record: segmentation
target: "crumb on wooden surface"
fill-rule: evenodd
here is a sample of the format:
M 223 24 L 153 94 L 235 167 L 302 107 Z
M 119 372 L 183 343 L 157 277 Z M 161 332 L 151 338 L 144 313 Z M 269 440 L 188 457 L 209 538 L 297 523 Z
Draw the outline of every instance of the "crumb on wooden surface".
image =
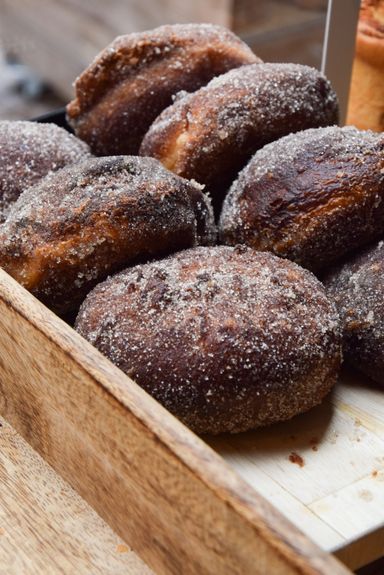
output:
M 291 452 L 291 453 L 289 456 L 289 461 L 292 463 L 296 464 L 300 467 L 304 467 L 305 462 L 302 456 L 295 452 Z

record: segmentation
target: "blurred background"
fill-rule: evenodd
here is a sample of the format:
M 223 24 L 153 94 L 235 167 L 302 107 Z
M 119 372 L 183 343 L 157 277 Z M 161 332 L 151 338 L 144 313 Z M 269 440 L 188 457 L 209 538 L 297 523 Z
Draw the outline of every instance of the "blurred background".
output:
M 328 0 L 195 0 L 189 2 L 179 0 L 0 0 L 0 119 L 29 119 L 48 112 L 64 105 L 73 97 L 73 82 L 95 57 L 97 53 L 119 35 L 148 29 L 167 23 L 198 22 L 209 22 L 227 26 L 237 33 L 263 60 L 271 62 L 296 62 L 320 68 Z M 357 80 L 358 90 L 364 97 L 363 104 L 359 103 L 360 109 L 375 96 L 379 107 L 383 108 L 384 78 L 381 66 L 378 77 L 376 67 L 369 64 L 370 68 L 363 68 Z M 374 564 L 359 571 L 360 575 L 384 575 L 384 564 L 382 559 Z M 374 75 L 365 93 L 362 89 L 362 77 L 368 77 L 369 73 Z M 384 113 L 380 126 L 384 126 Z M 380 9 L 384 10 L 384 0 Z
M 118 35 L 151 28 L 165 23 L 188 22 L 210 22 L 227 26 L 241 36 L 263 60 L 274 62 L 298 62 L 320 68 L 327 4 L 327 0 L 195 0 L 191 2 L 179 0 L 45 0 L 0 0 L 0 119 L 24 119 L 33 117 L 64 105 L 73 95 L 72 82 L 99 52 Z

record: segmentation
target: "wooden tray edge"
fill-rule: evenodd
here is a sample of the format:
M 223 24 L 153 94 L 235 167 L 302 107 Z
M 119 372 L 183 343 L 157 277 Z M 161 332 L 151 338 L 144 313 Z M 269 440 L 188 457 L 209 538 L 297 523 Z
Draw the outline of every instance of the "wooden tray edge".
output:
M 0 269 L 0 412 L 63 477 L 70 483 L 149 565 L 160 573 L 215 573 L 334 574 L 351 573 L 341 563 L 318 548 L 230 469 L 220 457 L 62 321 L 46 308 L 4 272 Z

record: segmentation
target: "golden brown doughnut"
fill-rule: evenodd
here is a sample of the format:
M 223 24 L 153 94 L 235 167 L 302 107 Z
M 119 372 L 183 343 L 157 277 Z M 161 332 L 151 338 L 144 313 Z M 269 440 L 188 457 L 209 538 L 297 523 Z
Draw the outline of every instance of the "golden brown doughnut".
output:
M 271 251 L 280 256 L 288 258 L 312 270 L 322 270 L 346 254 L 384 234 L 384 136 L 368 131 L 364 132 L 351 127 L 334 127 L 312 129 L 289 135 L 266 146 L 257 152 L 233 185 L 224 203 L 219 226 L 222 241 L 227 244 L 244 243 L 256 249 Z
M 10 207 L 24 190 L 33 185 L 49 173 L 71 164 L 81 161 L 91 155 L 86 144 L 56 125 L 52 124 L 44 124 L 26 121 L 0 121 L 0 222 L 5 220 Z
M 241 65 L 261 61 L 236 35 L 222 27 L 208 24 L 164 25 L 153 30 L 119 37 L 96 57 L 94 61 L 75 82 L 76 97 L 67 107 L 68 120 L 78 136 L 88 142 L 93 152 L 99 155 L 122 154 L 137 154 L 143 136 L 152 122 L 163 109 L 172 103 L 172 96 L 181 90 L 193 91 L 204 85 L 213 77 Z
M 377 245 L 371 246 L 353 257 L 333 270 L 324 280 L 328 295 L 335 300 L 341 320 L 343 332 L 343 348 L 346 361 L 363 372 L 377 382 L 384 384 L 384 246 L 381 240 Z
M 187 425 L 199 433 L 238 432 L 290 418 L 318 404 L 336 382 L 341 359 L 341 341 L 338 317 L 334 306 L 326 297 L 324 288 L 311 273 L 288 261 L 241 246 L 235 248 L 221 247 L 187 249 L 163 260 L 125 270 L 97 286 L 87 297 L 80 310 L 75 328 L 113 362 Z
M 202 243 L 212 243 L 215 234 L 211 207 L 200 187 L 169 172 L 155 159 L 119 156 L 117 157 L 93 158 L 48 176 L 37 185 L 27 190 L 12 207 L 7 220 L 0 228 L 0 266 L 43 302 L 57 312 L 63 314 L 76 309 L 90 289 L 109 274 L 137 261 L 141 261 Z
M 246 66 L 233 70 L 214 79 L 205 87 L 178 100 L 161 114 L 151 126 L 142 143 L 140 150 L 140 155 L 156 157 L 169 169 L 182 176 L 205 184 L 213 196 L 214 203 L 220 204 L 229 186 L 239 171 L 256 150 L 271 141 L 301 129 L 337 123 L 338 107 L 336 96 L 327 80 L 315 69 L 296 64 L 259 64 Z

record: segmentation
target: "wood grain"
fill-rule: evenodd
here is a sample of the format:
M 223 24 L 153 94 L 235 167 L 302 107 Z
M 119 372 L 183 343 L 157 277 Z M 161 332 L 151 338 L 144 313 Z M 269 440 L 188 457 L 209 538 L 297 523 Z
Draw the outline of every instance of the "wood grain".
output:
M 294 522 L 324 549 L 335 554 L 351 568 L 355 569 L 384 555 L 384 390 L 370 384 L 361 377 L 345 372 L 333 393 L 317 408 L 290 421 L 267 429 L 258 430 L 237 436 L 213 438 L 208 441 L 236 471 L 261 494 L 276 505 L 288 518 L 295 517 Z M 290 457 L 293 452 L 302 459 L 302 466 L 298 465 Z
M 0 411 L 12 424 L 130 545 L 149 565 L 160 573 L 281 574 L 341 574 L 350 572 L 336 560 L 322 551 L 235 474 L 217 455 L 70 328 L 45 308 L 4 272 L 0 272 Z
M 0 430 L 0 575 L 39 575 L 46 572 L 52 575 L 70 575 L 74 573 L 78 575 L 151 575 L 151 571 L 101 519 L 70 486 L 61 479 L 53 470 L 15 431 L 9 424 L 2 420 Z

